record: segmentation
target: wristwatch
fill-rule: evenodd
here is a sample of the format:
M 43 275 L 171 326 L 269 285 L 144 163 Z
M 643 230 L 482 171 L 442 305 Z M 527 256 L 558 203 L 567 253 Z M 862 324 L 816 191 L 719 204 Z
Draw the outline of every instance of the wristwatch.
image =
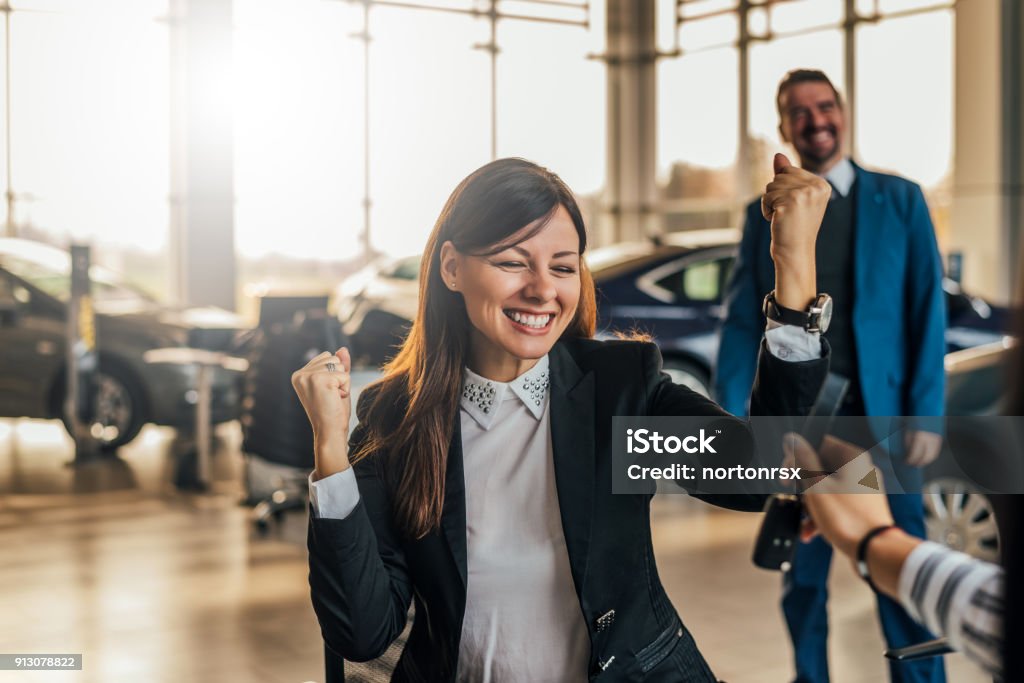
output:
M 762 311 L 767 318 L 782 323 L 801 327 L 808 332 L 826 333 L 832 317 L 833 307 L 832 298 L 827 294 L 821 292 L 804 312 L 780 306 L 775 298 L 774 290 L 767 294 L 763 302 Z

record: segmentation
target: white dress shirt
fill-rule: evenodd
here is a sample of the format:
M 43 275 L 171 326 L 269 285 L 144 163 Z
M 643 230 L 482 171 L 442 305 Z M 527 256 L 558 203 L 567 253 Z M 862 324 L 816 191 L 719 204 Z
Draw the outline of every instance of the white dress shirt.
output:
M 852 163 L 848 157 L 844 157 L 823 176 L 841 196 L 846 197 L 849 193 L 852 186 L 856 178 L 855 169 Z
M 549 360 L 546 354 L 532 369 L 508 383 L 489 380 L 465 368 L 460 411 L 467 521 L 467 594 L 457 673 L 459 683 L 569 683 L 587 680 L 589 637 L 572 579 L 555 484 L 549 410 Z M 349 515 L 360 499 L 352 467 L 317 481 L 310 480 L 310 498 L 317 517 L 343 519 Z M 820 334 L 770 321 L 765 335 L 770 354 L 795 363 L 821 357 Z

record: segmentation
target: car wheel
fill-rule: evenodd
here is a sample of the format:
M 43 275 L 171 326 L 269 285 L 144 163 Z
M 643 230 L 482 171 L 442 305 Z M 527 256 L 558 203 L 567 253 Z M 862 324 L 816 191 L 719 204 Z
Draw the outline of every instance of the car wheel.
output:
M 110 452 L 128 443 L 137 436 L 145 422 L 142 394 L 137 384 L 126 371 L 115 368 L 106 368 L 95 373 L 94 416 L 87 430 L 101 452 Z M 73 434 L 73 428 L 65 416 L 63 422 L 69 433 Z
M 710 397 L 710 380 L 709 373 L 697 364 L 687 360 L 669 357 L 664 359 L 663 366 L 663 371 L 670 376 L 675 383 L 683 385 L 706 397 Z
M 923 490 L 926 530 L 929 539 L 982 560 L 993 562 L 998 561 L 1000 542 L 995 513 L 990 499 L 968 483 L 954 477 L 942 477 L 926 483 Z

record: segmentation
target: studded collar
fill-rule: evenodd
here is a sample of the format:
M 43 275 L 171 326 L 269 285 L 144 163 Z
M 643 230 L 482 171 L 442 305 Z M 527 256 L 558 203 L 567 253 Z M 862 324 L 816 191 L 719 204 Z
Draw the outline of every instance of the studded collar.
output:
M 462 394 L 460 404 L 484 430 L 488 430 L 493 422 L 503 401 L 516 398 L 522 402 L 533 416 L 538 420 L 542 417 L 550 383 L 549 358 L 546 354 L 529 370 L 510 382 L 500 382 L 484 378 L 465 367 Z

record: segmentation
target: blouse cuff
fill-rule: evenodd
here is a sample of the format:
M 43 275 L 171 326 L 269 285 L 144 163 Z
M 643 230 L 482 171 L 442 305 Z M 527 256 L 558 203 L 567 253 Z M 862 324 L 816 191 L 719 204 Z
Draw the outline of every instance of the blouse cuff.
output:
M 810 332 L 798 326 L 779 323 L 778 321 L 768 319 L 765 337 L 768 349 L 773 356 L 788 362 L 802 362 L 820 359 L 822 355 L 822 348 L 819 332 Z
M 351 467 L 314 482 L 312 472 L 309 476 L 309 495 L 315 515 L 320 518 L 339 519 L 345 519 L 354 510 L 360 499 L 358 487 L 353 469 Z

